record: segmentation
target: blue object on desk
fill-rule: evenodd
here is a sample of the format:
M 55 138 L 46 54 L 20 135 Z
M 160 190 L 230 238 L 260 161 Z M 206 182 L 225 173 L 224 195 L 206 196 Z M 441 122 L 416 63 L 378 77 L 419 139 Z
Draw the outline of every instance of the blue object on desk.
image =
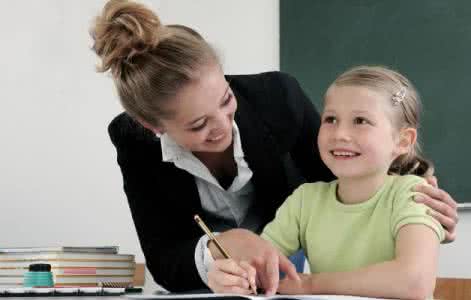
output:
M 298 250 L 297 252 L 287 258 L 291 261 L 295 267 L 297 272 L 299 273 L 303 273 L 304 269 L 304 266 L 306 259 L 305 255 L 303 250 Z M 283 278 L 285 275 L 285 273 L 280 271 L 280 278 Z
M 51 270 L 51 264 L 31 264 L 29 267 L 29 271 L 24 273 L 23 286 L 26 287 L 54 287 L 53 276 Z
M 298 251 L 289 257 L 289 259 L 295 266 L 298 273 L 303 273 L 304 269 L 304 266 L 306 258 L 303 250 L 300 250 Z

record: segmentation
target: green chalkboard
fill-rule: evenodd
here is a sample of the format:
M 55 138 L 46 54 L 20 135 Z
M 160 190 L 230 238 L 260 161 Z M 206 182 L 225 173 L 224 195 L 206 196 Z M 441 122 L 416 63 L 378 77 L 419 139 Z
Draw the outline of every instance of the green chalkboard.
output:
M 419 136 L 427 157 L 434 162 L 440 186 L 451 194 L 458 202 L 471 202 L 471 140 L 470 136 L 471 126 L 471 1 L 467 0 L 369 0 L 280 0 L 280 69 L 296 77 L 317 107 L 321 109 L 321 99 L 325 90 L 338 74 L 352 66 L 362 64 L 376 64 L 389 66 L 406 75 L 415 85 L 421 95 L 424 106 L 422 126 Z

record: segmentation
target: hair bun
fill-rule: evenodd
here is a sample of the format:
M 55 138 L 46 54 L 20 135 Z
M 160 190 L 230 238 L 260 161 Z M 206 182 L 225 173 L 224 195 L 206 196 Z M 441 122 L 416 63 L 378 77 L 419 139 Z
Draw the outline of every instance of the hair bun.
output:
M 161 32 L 162 26 L 158 17 L 149 9 L 143 5 L 137 3 L 124 0 L 111 0 L 105 6 L 101 15 L 96 18 L 94 27 L 91 29 L 90 33 L 94 41 L 93 49 L 102 61 L 102 65 L 97 67 L 97 71 L 104 72 L 111 69 L 115 76 L 119 76 L 124 65 L 131 63 L 133 57 L 147 52 L 157 46 L 161 37 Z

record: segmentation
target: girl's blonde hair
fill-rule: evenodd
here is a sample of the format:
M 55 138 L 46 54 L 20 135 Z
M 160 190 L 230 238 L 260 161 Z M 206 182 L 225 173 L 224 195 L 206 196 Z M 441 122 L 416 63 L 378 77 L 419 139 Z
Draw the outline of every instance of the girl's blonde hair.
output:
M 134 2 L 123 0 L 111 0 L 105 6 L 101 14 L 95 20 L 90 32 L 94 42 L 93 49 L 101 59 L 101 64 L 96 68 L 100 73 L 110 70 L 117 89 L 123 108 L 134 118 L 154 126 L 159 125 L 159 119 L 163 117 L 171 117 L 171 112 L 163 110 L 162 102 L 172 100 L 180 89 L 188 83 L 198 79 L 202 67 L 213 64 L 219 64 L 216 53 L 208 43 L 195 31 L 185 26 L 179 25 L 163 25 L 156 14 L 146 7 Z
M 339 76 L 332 84 L 336 86 L 359 86 L 369 88 L 384 94 L 390 99 L 390 103 L 392 114 L 392 123 L 398 130 L 402 128 L 412 128 L 419 129 L 422 106 L 418 92 L 412 84 L 406 77 L 399 73 L 386 67 L 378 66 L 358 66 L 348 70 Z M 432 163 L 423 157 L 418 140 L 408 153 L 397 157 L 392 163 L 389 169 L 389 173 L 402 175 L 407 174 L 415 174 L 421 176 L 428 176 L 433 175 L 434 171 Z

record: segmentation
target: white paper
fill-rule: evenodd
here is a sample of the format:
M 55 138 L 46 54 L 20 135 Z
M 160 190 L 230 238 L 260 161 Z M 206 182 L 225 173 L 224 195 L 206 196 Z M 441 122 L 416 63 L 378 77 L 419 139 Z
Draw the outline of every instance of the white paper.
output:
M 338 295 L 276 295 L 267 297 L 263 296 L 246 295 L 230 294 L 218 294 L 210 293 L 208 294 L 179 294 L 159 295 L 155 294 L 133 295 L 126 295 L 126 297 L 133 299 L 148 300 L 157 299 L 155 300 L 178 299 L 201 299 L 220 298 L 237 297 L 244 298 L 250 300 L 267 300 L 286 299 L 290 299 L 297 300 L 295 299 L 308 300 L 358 300 L 385 299 L 383 298 L 373 298 L 352 296 Z

